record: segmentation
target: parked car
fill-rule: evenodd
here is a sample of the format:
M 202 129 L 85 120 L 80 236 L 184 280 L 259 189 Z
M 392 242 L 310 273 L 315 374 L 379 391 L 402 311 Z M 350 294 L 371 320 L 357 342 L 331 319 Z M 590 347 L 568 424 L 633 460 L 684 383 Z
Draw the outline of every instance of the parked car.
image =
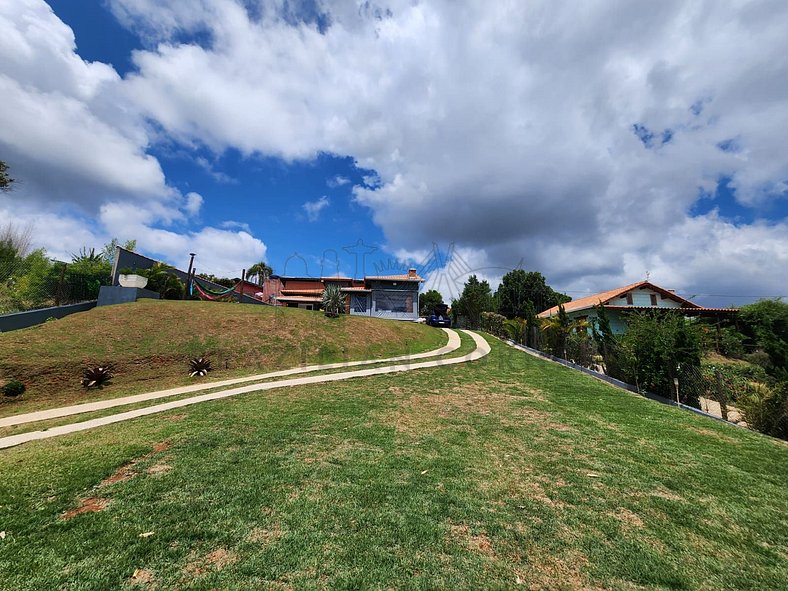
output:
M 434 307 L 433 312 L 427 319 L 427 324 L 431 326 L 442 327 L 451 327 L 451 319 L 448 310 L 448 304 L 439 304 Z

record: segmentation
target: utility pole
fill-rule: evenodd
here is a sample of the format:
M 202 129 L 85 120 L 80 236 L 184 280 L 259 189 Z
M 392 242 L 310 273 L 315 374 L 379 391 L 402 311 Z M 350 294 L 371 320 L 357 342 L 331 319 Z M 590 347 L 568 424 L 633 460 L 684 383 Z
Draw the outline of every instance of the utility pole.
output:
M 238 304 L 242 303 L 243 292 L 244 288 L 246 272 L 246 269 L 242 269 L 241 280 L 239 285 L 238 300 Z
M 187 275 L 187 283 L 186 288 L 183 299 L 186 299 L 191 291 L 192 273 L 193 264 L 196 253 L 190 253 L 190 260 Z

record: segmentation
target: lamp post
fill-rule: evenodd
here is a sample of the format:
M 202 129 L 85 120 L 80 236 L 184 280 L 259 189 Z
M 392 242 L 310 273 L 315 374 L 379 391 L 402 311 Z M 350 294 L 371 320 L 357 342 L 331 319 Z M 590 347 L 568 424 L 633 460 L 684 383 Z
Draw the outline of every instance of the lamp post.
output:
M 190 260 L 187 275 L 187 281 L 186 288 L 183 299 L 186 299 L 191 290 L 192 272 L 193 264 L 196 253 L 190 253 Z

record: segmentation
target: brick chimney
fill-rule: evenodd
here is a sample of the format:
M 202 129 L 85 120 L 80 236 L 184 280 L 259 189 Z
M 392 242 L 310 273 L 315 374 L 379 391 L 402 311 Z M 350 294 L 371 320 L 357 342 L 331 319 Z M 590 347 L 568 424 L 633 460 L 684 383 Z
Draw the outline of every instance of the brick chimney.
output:
M 408 277 L 411 279 L 413 279 L 417 278 L 417 273 L 415 268 L 410 268 L 408 271 Z

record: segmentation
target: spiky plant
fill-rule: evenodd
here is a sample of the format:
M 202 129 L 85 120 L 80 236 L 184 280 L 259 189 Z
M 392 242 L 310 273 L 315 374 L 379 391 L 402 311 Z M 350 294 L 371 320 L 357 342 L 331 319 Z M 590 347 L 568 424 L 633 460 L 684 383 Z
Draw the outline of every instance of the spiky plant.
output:
M 17 380 L 12 380 L 3 386 L 0 390 L 5 396 L 13 398 L 19 396 L 24 393 L 26 388 L 24 384 Z
M 82 385 L 86 388 L 101 388 L 106 385 L 108 385 L 113 376 L 112 372 L 112 366 L 108 364 L 109 365 L 94 367 L 89 367 L 83 370 Z
M 191 359 L 189 363 L 190 367 L 190 377 L 201 376 L 205 376 L 211 369 L 211 363 L 207 358 L 202 357 Z
M 327 317 L 338 317 L 343 310 L 344 306 L 344 298 L 338 285 L 327 285 L 323 293 L 322 306 Z

